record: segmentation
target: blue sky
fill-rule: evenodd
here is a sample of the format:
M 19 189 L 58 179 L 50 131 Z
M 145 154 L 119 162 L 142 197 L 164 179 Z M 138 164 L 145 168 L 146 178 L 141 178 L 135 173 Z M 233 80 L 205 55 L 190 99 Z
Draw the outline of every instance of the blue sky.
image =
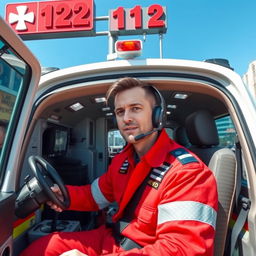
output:
M 247 71 L 249 63 L 256 59 L 256 21 L 255 17 L 256 9 L 256 0 L 156 0 L 140 0 L 136 1 L 132 0 L 119 1 L 115 0 L 94 0 L 96 13 L 96 16 L 107 16 L 109 9 L 115 9 L 120 6 L 127 8 L 131 8 L 136 5 L 140 5 L 146 7 L 156 3 L 167 7 L 167 19 L 168 27 L 167 32 L 164 36 L 163 47 L 163 54 L 164 58 L 199 60 L 203 60 L 211 58 L 226 58 L 238 74 L 242 75 Z M 88 63 L 101 61 L 105 61 L 108 51 L 108 38 L 104 36 L 92 37 L 62 39 L 57 39 L 30 41 L 25 42 L 43 66 L 56 67 L 61 68 Z M 157 35 L 151 35 L 146 37 L 142 58 L 155 58 L 159 57 L 159 43 Z M 4 18 L 5 10 L 6 3 L 30 2 L 30 0 L 24 1 L 16 0 L 12 1 L 0 0 L 0 15 Z M 107 22 L 101 21 L 97 23 L 97 30 L 106 30 L 107 26 Z M 126 36 L 119 39 L 138 38 L 138 36 Z

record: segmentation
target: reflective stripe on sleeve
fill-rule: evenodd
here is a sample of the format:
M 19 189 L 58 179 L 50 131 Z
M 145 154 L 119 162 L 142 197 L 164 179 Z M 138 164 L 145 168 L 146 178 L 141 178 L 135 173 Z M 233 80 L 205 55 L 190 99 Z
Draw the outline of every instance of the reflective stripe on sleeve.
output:
M 169 221 L 179 221 L 186 220 L 197 221 L 205 223 L 210 225 L 215 229 L 217 214 L 217 213 L 213 208 L 208 205 L 199 202 L 191 201 L 177 201 L 159 205 L 158 208 L 158 225 Z
M 108 206 L 110 203 L 104 196 L 101 191 L 99 185 L 99 178 L 95 179 L 91 185 L 91 189 L 92 195 L 95 201 L 99 208 L 100 209 L 102 209 Z

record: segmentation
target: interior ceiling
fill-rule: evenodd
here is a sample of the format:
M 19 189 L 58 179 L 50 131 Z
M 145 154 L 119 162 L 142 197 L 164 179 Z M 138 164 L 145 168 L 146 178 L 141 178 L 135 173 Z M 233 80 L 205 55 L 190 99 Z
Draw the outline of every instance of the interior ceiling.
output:
M 170 109 L 171 113 L 172 114 L 168 115 L 169 126 L 172 126 L 173 123 L 183 125 L 186 118 L 189 114 L 194 112 L 200 109 L 208 109 L 213 116 L 221 116 L 226 114 L 226 109 L 223 103 L 218 99 L 210 95 L 192 92 L 189 92 L 189 95 L 187 99 L 183 100 L 173 98 L 174 92 L 168 91 L 161 91 L 167 105 L 169 104 L 178 106 L 176 109 Z M 48 107 L 43 113 L 43 117 L 47 119 L 53 115 L 60 116 L 60 123 L 67 125 L 72 126 L 87 117 L 93 119 L 95 119 L 106 116 L 106 112 L 101 111 L 103 107 L 106 107 L 106 103 L 95 103 L 93 100 L 94 97 L 103 95 L 96 95 L 92 96 L 84 96 L 76 99 L 72 98 L 53 105 Z M 85 106 L 85 108 L 76 112 L 69 111 L 67 107 L 75 102 L 79 102 Z

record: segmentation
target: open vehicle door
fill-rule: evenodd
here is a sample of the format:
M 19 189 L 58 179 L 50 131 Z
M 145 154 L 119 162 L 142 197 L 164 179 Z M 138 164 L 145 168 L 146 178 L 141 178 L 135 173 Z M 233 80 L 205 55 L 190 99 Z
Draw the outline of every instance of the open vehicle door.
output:
M 1 228 L 0 235 L 0 255 L 12 255 L 13 251 L 12 244 L 13 236 L 13 232 L 15 225 L 16 218 L 14 212 L 16 195 L 15 193 L 19 179 L 20 173 L 19 165 L 21 156 L 20 151 L 26 131 L 29 117 L 28 113 L 31 109 L 33 100 L 40 76 L 41 71 L 39 62 L 37 60 L 10 27 L 6 23 L 0 16 L 0 107 L 0 126 L 2 127 L 0 139 L 1 140 L 3 134 L 3 143 L 0 141 L 0 145 L 4 144 L 0 150 L 0 224 Z

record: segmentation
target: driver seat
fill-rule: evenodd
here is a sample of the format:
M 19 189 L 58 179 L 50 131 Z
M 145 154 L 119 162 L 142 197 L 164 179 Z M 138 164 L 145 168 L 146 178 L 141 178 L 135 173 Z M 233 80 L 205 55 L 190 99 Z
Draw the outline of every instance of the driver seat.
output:
M 233 206 L 233 200 L 235 191 L 236 171 L 236 158 L 234 153 L 231 149 L 222 147 L 219 146 L 219 139 L 216 125 L 213 116 L 207 111 L 201 110 L 191 114 L 186 120 L 186 129 L 189 140 L 192 145 L 189 149 L 200 157 L 208 166 L 211 169 L 215 176 L 217 184 L 218 196 L 218 209 L 216 226 L 214 256 L 220 256 L 224 254 L 226 238 L 228 231 L 228 226 Z

